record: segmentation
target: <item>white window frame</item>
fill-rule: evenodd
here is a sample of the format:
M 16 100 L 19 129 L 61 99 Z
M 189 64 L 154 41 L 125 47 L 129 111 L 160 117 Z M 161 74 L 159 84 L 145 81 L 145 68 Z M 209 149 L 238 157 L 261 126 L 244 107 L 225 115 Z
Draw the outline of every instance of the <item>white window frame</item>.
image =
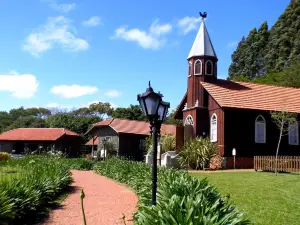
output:
M 213 62 L 211 60 L 207 60 L 209 61 L 206 61 L 205 66 L 205 74 L 207 75 L 213 75 L 214 67 L 213 69 L 214 65 Z M 211 73 L 209 74 L 207 72 L 207 66 L 208 62 L 210 62 L 212 66 L 211 69 Z
M 192 76 L 192 62 L 188 62 L 188 74 L 189 72 L 188 77 Z
M 296 121 L 292 124 L 289 123 L 288 130 L 289 145 L 299 145 L 299 129 L 298 122 Z M 296 127 L 295 132 L 296 130 L 295 134 L 296 138 L 296 143 L 292 143 L 292 136 L 291 127 L 294 127 L 292 126 Z
M 260 115 L 256 117 L 255 124 L 255 143 L 266 143 L 266 122 L 265 118 L 261 115 Z M 260 125 L 264 125 L 264 129 L 263 133 L 264 137 L 263 135 L 263 140 L 261 141 L 257 139 L 258 126 Z M 259 119 L 262 118 L 263 122 L 262 121 L 258 121 L 258 119 Z
M 218 134 L 218 121 L 216 113 L 215 113 L 211 116 L 210 123 L 210 141 L 213 142 L 217 142 L 218 138 L 217 136 Z M 213 135 L 213 127 L 215 131 L 215 135 Z M 215 122 L 215 124 L 212 123 Z
M 188 115 L 185 120 L 184 125 L 190 125 L 194 126 L 194 124 L 193 117 L 190 115 Z
M 202 75 L 202 61 L 199 59 L 195 61 L 194 66 L 194 74 L 197 75 Z M 196 73 L 196 66 L 197 62 L 200 62 L 200 73 Z

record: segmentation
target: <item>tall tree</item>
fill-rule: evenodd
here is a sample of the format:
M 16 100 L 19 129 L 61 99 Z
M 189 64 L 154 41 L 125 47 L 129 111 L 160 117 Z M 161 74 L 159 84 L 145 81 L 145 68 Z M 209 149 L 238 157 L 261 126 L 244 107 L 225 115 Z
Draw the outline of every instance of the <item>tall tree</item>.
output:
M 289 124 L 292 124 L 296 122 L 296 114 L 287 112 L 288 111 L 282 110 L 284 111 L 279 111 L 271 112 L 271 116 L 274 122 L 278 128 L 279 130 L 279 138 L 276 151 L 275 162 L 275 173 L 277 176 L 277 162 L 279 151 L 280 146 L 282 137 L 289 134 Z
M 232 55 L 232 62 L 229 68 L 229 79 L 236 79 L 236 77 L 247 77 L 252 80 L 270 73 L 273 74 L 284 70 L 291 65 L 293 61 L 300 61 L 300 0 L 293 0 L 288 6 L 270 30 L 268 30 L 268 26 L 265 21 L 256 32 L 256 29 L 251 30 L 248 36 L 240 42 L 237 48 Z
M 147 119 L 144 115 L 139 105 L 130 105 L 129 107 L 125 108 L 123 108 L 119 107 L 115 109 L 112 113 L 112 117 L 117 118 L 133 120 L 137 120 L 142 121 L 147 120 Z

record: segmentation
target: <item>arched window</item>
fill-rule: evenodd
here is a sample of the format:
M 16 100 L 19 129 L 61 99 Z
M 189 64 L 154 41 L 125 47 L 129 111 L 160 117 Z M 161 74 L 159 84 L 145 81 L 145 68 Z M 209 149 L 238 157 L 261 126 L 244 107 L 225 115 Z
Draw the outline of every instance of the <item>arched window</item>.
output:
M 266 123 L 264 117 L 261 115 L 260 115 L 256 118 L 255 123 L 255 143 L 266 143 Z
M 198 59 L 195 63 L 195 75 L 201 75 L 202 73 L 202 62 L 199 60 Z
M 212 75 L 213 73 L 213 64 L 210 60 L 206 62 L 206 74 L 208 75 Z
M 193 119 L 191 115 L 188 115 L 185 121 L 184 125 L 189 125 L 194 126 L 194 124 Z
M 299 136 L 298 129 L 298 124 L 296 120 L 294 123 L 289 123 L 288 131 L 289 139 L 289 145 L 299 145 L 299 139 L 298 134 Z
M 188 75 L 191 76 L 192 74 L 192 64 L 190 61 L 188 64 Z
M 217 115 L 215 114 L 213 114 L 211 118 L 210 125 L 210 138 L 211 142 L 217 142 Z

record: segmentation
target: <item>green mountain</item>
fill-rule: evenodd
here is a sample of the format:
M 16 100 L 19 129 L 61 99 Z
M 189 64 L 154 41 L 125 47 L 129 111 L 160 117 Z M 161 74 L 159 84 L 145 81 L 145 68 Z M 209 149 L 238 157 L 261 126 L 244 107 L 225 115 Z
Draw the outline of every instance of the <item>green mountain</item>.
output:
M 271 29 L 268 29 L 268 25 L 265 21 L 258 29 L 254 28 L 247 37 L 243 37 L 234 53 L 232 55 L 232 62 L 229 68 L 229 79 L 236 80 L 248 80 L 263 83 L 269 83 L 290 86 L 297 86 L 299 85 L 294 85 L 289 81 L 287 81 L 286 74 L 295 73 L 295 72 L 299 73 L 300 69 L 296 68 L 291 69 L 288 67 L 298 67 L 297 63 L 300 59 L 300 0 L 291 0 L 289 5 Z

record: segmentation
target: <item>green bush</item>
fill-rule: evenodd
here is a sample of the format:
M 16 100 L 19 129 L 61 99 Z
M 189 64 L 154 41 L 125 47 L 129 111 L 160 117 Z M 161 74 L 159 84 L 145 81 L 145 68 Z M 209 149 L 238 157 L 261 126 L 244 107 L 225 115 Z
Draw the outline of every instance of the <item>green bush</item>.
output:
M 202 169 L 210 165 L 208 165 L 212 157 L 216 156 L 218 152 L 218 148 L 216 143 L 212 143 L 208 138 L 204 138 L 199 137 L 195 138 L 190 138 L 190 139 L 186 141 L 180 154 L 179 163 L 183 166 L 189 167 L 193 169 Z
M 183 225 L 187 224 L 192 225 L 228 225 L 240 225 L 251 224 L 248 220 L 244 218 L 243 214 L 239 212 L 224 198 L 217 192 L 215 188 L 208 184 L 206 179 L 201 180 L 192 177 L 186 172 L 177 171 L 168 169 L 159 169 L 158 176 L 158 183 L 157 206 L 151 207 L 151 167 L 144 163 L 128 161 L 115 158 L 112 158 L 98 164 L 94 167 L 95 171 L 100 174 L 113 179 L 119 182 L 124 183 L 134 189 L 139 197 L 138 210 L 134 217 L 135 224 L 140 225 L 170 225 L 177 224 Z
M 72 177 L 68 167 L 63 160 L 55 157 L 45 157 L 36 156 L 32 157 L 26 157 L 22 159 L 13 159 L 6 162 L 6 164 L 1 164 L 0 166 L 19 168 L 21 174 L 13 179 L 0 179 L 0 224 L 26 224 L 26 221 L 31 221 L 31 219 L 46 212 L 50 204 L 69 186 L 72 181 Z
M 64 164 L 71 170 L 92 170 L 95 163 L 95 161 L 91 160 L 87 160 L 83 158 L 65 158 L 67 159 L 63 159 Z
M 0 161 L 5 161 L 9 160 L 10 156 L 7 152 L 0 152 Z

